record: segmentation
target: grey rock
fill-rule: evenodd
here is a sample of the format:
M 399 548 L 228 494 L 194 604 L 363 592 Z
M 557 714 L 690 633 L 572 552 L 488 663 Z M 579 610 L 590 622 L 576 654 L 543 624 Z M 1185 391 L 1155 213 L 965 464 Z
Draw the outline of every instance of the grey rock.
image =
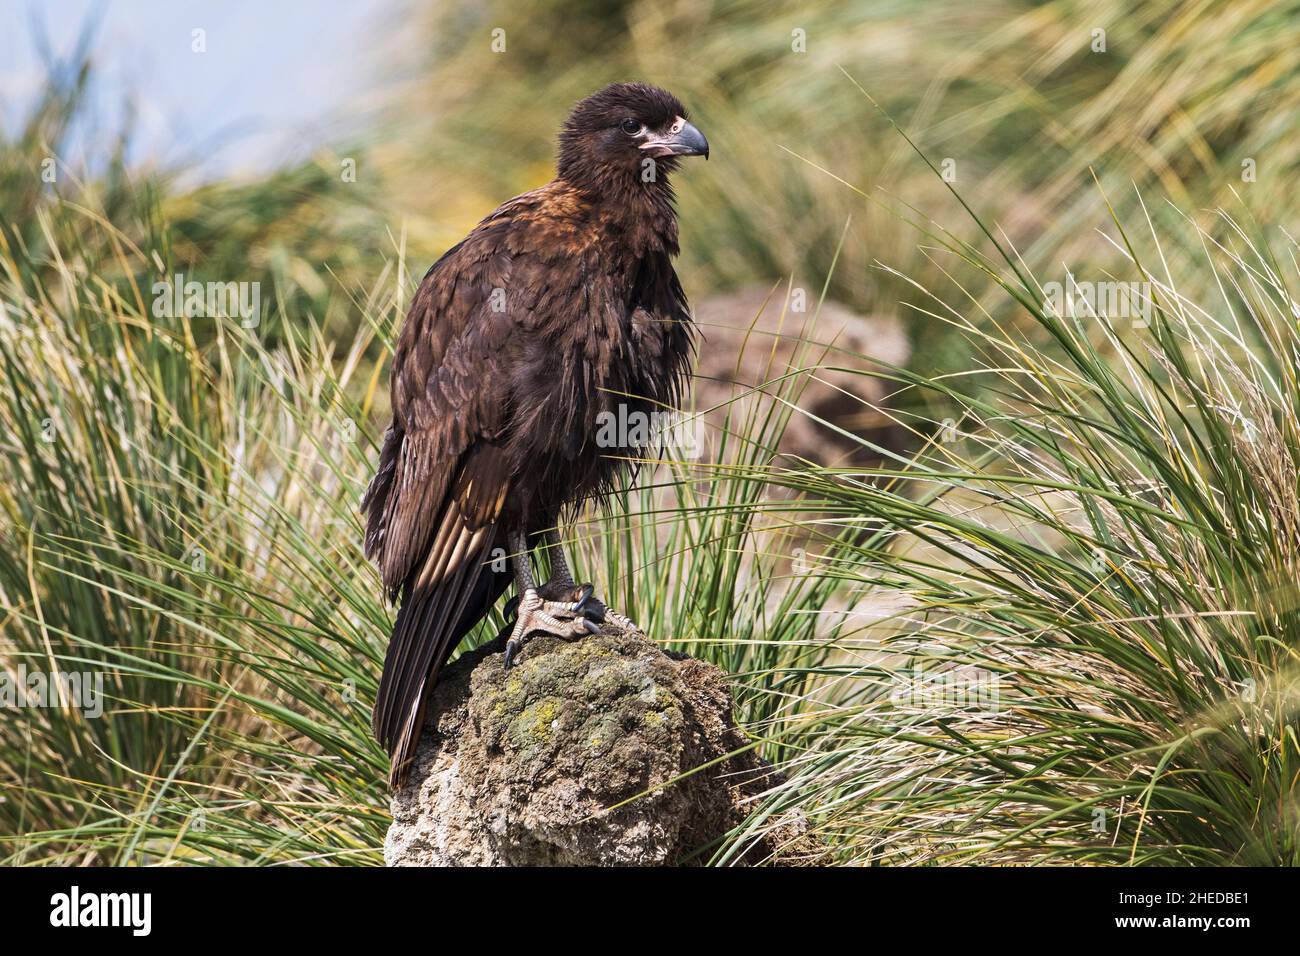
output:
M 795 411 L 780 441 L 778 452 L 825 465 L 868 464 L 878 456 L 843 432 L 861 437 L 884 448 L 896 449 L 905 445 L 906 433 L 889 417 L 889 394 L 897 385 L 861 372 L 881 372 L 888 366 L 906 366 L 912 351 L 903 325 L 892 315 L 863 315 L 828 299 L 814 317 L 819 284 L 802 283 L 806 291 L 805 313 L 794 312 L 785 286 L 753 286 L 704 298 L 694 308 L 703 339 L 695 376 L 696 408 L 703 410 L 711 432 L 720 427 L 729 408 L 736 420 L 743 421 L 746 390 L 769 384 L 796 369 L 808 370 Z
M 721 670 L 698 660 L 666 653 L 644 637 L 605 626 L 601 634 L 570 642 L 540 634 L 530 639 L 511 671 L 502 670 L 501 638 L 449 665 L 435 692 L 409 783 L 392 797 L 393 821 L 384 846 L 387 865 L 666 865 L 707 861 L 707 846 L 745 818 L 745 800 L 759 795 L 780 777 L 746 745 L 750 743 L 731 718 L 732 700 Z M 802 822 L 793 818 L 770 828 L 740 862 L 779 860 L 802 840 Z

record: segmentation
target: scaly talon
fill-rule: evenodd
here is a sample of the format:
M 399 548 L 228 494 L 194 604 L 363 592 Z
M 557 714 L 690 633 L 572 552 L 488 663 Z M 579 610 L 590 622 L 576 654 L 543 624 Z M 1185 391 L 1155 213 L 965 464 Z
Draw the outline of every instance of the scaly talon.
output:
M 505 648 L 504 667 L 508 669 L 522 648 L 528 636 L 539 631 L 567 638 L 599 633 L 599 628 L 585 616 L 574 616 L 585 601 L 571 602 L 544 601 L 535 589 L 528 588 L 518 600 L 516 622 Z
M 604 619 L 618 628 L 626 632 L 644 636 L 644 633 L 639 626 L 626 616 L 607 607 L 605 611 Z

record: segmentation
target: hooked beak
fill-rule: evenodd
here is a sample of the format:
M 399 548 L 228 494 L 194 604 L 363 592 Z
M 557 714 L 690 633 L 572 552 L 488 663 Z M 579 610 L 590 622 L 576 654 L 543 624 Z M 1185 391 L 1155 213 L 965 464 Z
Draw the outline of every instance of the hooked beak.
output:
M 665 133 L 652 135 L 639 147 L 657 157 L 702 155 L 707 160 L 709 153 L 709 145 L 703 134 L 692 124 L 679 117 L 670 129 Z

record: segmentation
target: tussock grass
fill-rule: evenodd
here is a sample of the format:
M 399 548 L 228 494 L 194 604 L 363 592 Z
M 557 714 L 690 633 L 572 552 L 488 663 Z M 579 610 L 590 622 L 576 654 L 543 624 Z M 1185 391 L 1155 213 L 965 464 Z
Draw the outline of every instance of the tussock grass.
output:
M 167 262 L 79 204 L 53 196 L 38 208 L 54 255 L 36 263 L 12 245 L 1 250 L 0 427 L 7 436 L 1 485 L 0 601 L 5 641 L 0 656 L 7 671 L 90 672 L 104 677 L 105 713 L 92 719 L 70 704 L 0 714 L 0 830 L 7 862 L 140 863 L 377 863 L 386 823 L 386 758 L 371 738 L 367 721 L 391 620 L 373 569 L 362 559 L 356 506 L 376 456 L 374 403 L 394 330 L 412 290 L 409 274 L 387 269 L 365 299 L 350 303 L 364 319 L 352 340 L 334 340 L 308 315 L 273 313 L 276 335 L 223 316 L 167 318 L 151 310 L 150 285 L 172 274 Z M 777 574 L 785 531 L 756 521 L 768 503 L 762 476 L 800 383 L 791 376 L 711 440 L 732 474 L 701 475 L 689 461 L 644 462 L 643 481 L 612 514 L 593 514 L 574 531 L 580 567 L 650 631 L 738 675 L 742 720 L 784 723 L 780 702 L 796 696 L 829 650 L 815 616 L 785 614 L 789 607 L 816 608 L 829 599 L 833 583 Z M 494 614 L 474 639 L 491 637 L 502 623 Z
M 1295 221 L 1300 140 L 1291 133 L 1300 95 L 1296 0 L 1240 0 L 1231 4 L 1160 0 L 996 0 L 982 3 L 815 0 L 794 5 L 741 0 L 686 5 L 633 0 L 597 5 L 535 0 L 440 0 L 415 15 L 420 63 L 392 109 L 393 138 L 375 157 L 416 237 L 445 249 L 503 197 L 542 184 L 552 173 L 554 125 L 570 103 L 612 79 L 643 78 L 679 94 L 712 143 L 714 159 L 678 177 L 683 233 L 682 269 L 687 289 L 719 289 L 793 276 L 809 290 L 831 274 L 830 296 L 865 313 L 896 314 L 909 325 L 917 369 L 932 373 L 964 369 L 968 353 L 961 335 L 914 310 L 927 298 L 899 276 L 873 269 L 878 259 L 951 301 L 962 289 L 920 250 L 899 211 L 913 205 L 923 217 L 951 223 L 954 212 L 945 184 L 918 163 L 884 118 L 844 80 L 847 70 L 953 178 L 952 183 L 1013 241 L 1046 282 L 1067 261 L 1084 280 L 1123 263 L 1097 234 L 1111 219 L 1092 178 L 1094 170 L 1124 223 L 1143 220 L 1135 195 L 1166 196 L 1180 209 L 1230 207 L 1234 187 L 1276 226 Z M 1018 318 L 998 289 L 969 274 L 961 282 L 1005 322 Z M 1215 290 L 1193 258 L 1177 264 L 1187 293 L 1205 301 Z M 842 187 L 822 170 L 856 185 L 879 202 L 849 207 Z M 1179 229 L 1177 212 L 1157 203 L 1149 211 L 1163 231 Z M 506 53 L 492 52 L 490 30 L 505 30 Z M 1250 159 L 1254 181 L 1242 179 Z M 799 29 L 805 52 L 794 52 Z
M 815 841 L 800 849 L 822 863 L 1290 864 L 1296 862 L 1296 576 L 1299 546 L 1296 242 L 1246 215 L 1189 218 L 1186 209 L 1234 200 L 1289 222 L 1294 143 L 1285 135 L 1297 89 L 1287 4 L 1055 3 L 929 22 L 908 5 L 877 4 L 850 18 L 831 3 L 808 8 L 809 59 L 786 55 L 791 24 L 773 7 L 725 2 L 710 15 L 625 2 L 628 34 L 581 30 L 509 32 L 515 53 L 486 86 L 479 20 L 446 29 L 419 102 L 435 142 L 460 144 L 463 156 L 426 151 L 445 176 L 434 183 L 400 150 L 375 149 L 389 192 L 339 191 L 331 159 L 254 184 L 178 193 L 165 172 L 126 171 L 120 148 L 100 175 L 44 188 L 31 172 L 60 146 L 87 80 L 84 68 L 67 69 L 0 159 L 0 667 L 102 674 L 106 713 L 94 719 L 69 706 L 0 710 L 0 861 L 86 864 L 377 863 L 386 822 L 384 757 L 368 735 L 368 712 L 392 615 L 361 552 L 356 506 L 383 418 L 383 369 L 414 282 L 405 265 L 456 239 L 496 200 L 547 176 L 550 131 L 523 76 L 555 76 L 546 98 L 562 103 L 629 72 L 666 83 L 696 107 L 727 170 L 681 182 L 692 288 L 795 275 L 865 309 L 908 307 L 925 366 L 874 372 L 894 385 L 889 414 L 914 435 L 913 450 L 874 449 L 880 469 L 815 468 L 774 453 L 807 379 L 830 365 L 864 374 L 865 358 L 810 341 L 796 368 L 769 368 L 765 387 L 736 397 L 701 462 L 666 452 L 608 514 L 591 514 L 571 531 L 579 571 L 653 634 L 733 674 L 740 723 L 787 775 L 709 859 L 725 866 L 778 814 L 803 812 Z M 882 210 L 848 217 L 843 182 L 899 187 L 925 224 L 948 194 L 937 180 L 919 187 L 886 123 L 846 85 L 845 73 L 865 89 L 903 91 L 884 103 L 936 159 L 962 146 L 957 188 L 997 194 L 978 246 L 928 224 L 923 244 Z M 252 329 L 220 316 L 168 318 L 151 311 L 151 285 L 181 271 L 201 280 L 261 281 L 264 321 Z M 1110 315 L 1054 313 L 1042 288 L 1065 262 L 1083 279 L 1149 282 L 1152 319 L 1144 329 Z M 407 167 L 439 214 L 375 252 L 385 204 L 417 206 Z M 509 150 L 464 78 L 493 96 L 535 152 Z M 1109 27 L 1110 59 L 1084 54 L 1092 22 Z M 1240 160 L 1260 159 L 1259 182 L 1241 182 Z M 969 49 L 969 34 L 986 15 L 988 43 Z M 781 135 L 779 162 L 752 149 Z M 1051 163 L 1024 145 L 1042 132 Z
M 801 808 L 815 820 L 830 859 L 895 863 L 1295 865 L 1300 829 L 1295 800 L 1297 693 L 1300 438 L 1295 240 L 1284 234 L 1269 245 L 1222 213 L 1217 224 L 1190 221 L 1172 238 L 1149 231 L 1143 252 L 1117 221 L 1112 235 L 1135 279 L 1150 283 L 1153 306 L 1148 327 L 1098 313 L 1056 314 L 1009 248 L 997 262 L 949 232 L 935 233 L 935 255 L 979 271 L 1011 297 L 1039 335 L 1024 335 L 964 304 L 932 299 L 929 314 L 960 329 L 979 355 L 968 375 L 934 379 L 900 372 L 897 387 L 930 391 L 955 411 L 951 423 L 906 464 L 868 472 L 822 469 L 775 473 L 772 478 L 841 517 L 846 533 L 826 536 L 818 572 L 881 602 L 886 611 L 851 655 L 839 695 L 786 767 L 791 777 L 746 826 L 752 836 L 773 813 Z M 1200 302 L 1183 293 L 1171 246 L 1213 278 L 1220 295 Z M 903 420 L 932 436 L 935 424 Z

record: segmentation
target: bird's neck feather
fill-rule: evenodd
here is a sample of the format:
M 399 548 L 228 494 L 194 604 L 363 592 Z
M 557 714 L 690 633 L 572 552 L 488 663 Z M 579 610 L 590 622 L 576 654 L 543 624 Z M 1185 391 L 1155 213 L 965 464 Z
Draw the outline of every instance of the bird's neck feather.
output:
M 607 231 L 630 243 L 638 253 L 661 252 L 676 255 L 678 251 L 678 233 L 673 192 L 669 182 L 667 164 L 661 162 L 655 181 L 644 182 L 638 172 L 613 171 L 586 177 L 578 182 L 566 181 L 567 185 L 576 191 L 590 208 L 592 220 Z

